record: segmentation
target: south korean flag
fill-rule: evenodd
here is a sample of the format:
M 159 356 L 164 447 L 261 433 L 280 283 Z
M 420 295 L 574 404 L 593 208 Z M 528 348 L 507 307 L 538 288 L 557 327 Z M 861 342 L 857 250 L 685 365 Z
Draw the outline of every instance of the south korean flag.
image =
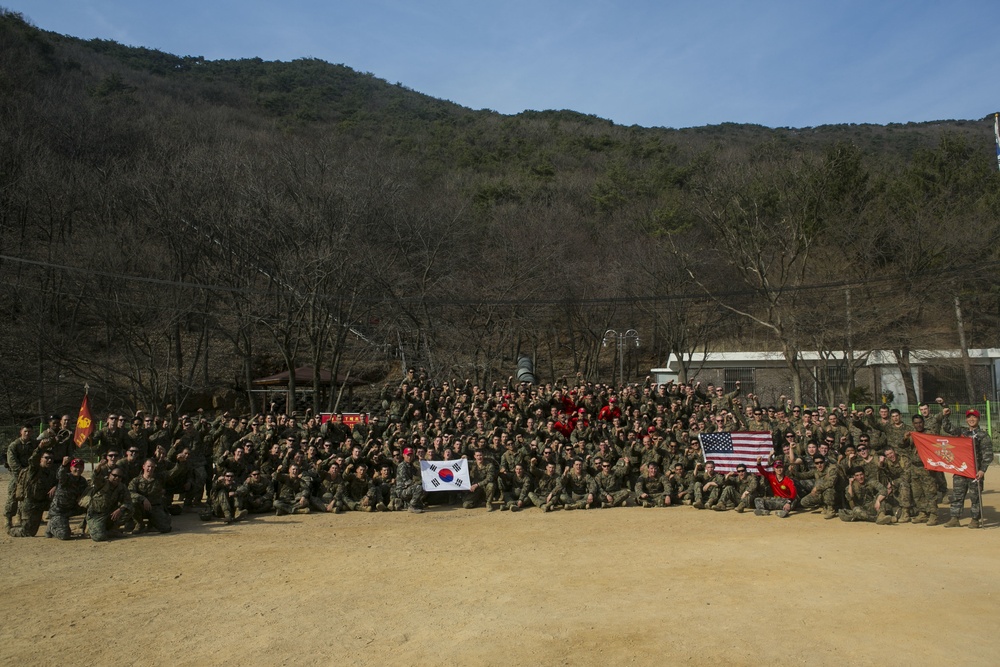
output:
M 444 491 L 467 491 L 471 485 L 469 477 L 467 459 L 458 459 L 450 461 L 420 461 L 423 490 L 427 492 Z

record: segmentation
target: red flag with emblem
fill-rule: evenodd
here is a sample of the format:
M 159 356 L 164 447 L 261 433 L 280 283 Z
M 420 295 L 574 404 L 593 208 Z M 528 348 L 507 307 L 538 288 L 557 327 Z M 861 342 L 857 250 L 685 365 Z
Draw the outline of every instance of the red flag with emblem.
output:
M 89 395 L 85 394 L 79 412 L 73 439 L 76 446 L 79 447 L 83 445 L 92 433 L 94 429 L 91 412 L 89 407 L 88 396 Z
M 944 472 L 970 478 L 976 478 L 976 466 L 973 439 L 966 437 L 956 437 L 915 432 L 911 432 L 911 436 L 926 469 L 933 471 Z

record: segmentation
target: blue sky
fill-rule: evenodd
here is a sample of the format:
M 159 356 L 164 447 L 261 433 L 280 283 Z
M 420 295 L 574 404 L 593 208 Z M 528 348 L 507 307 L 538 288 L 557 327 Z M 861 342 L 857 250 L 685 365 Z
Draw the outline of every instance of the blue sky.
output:
M 1000 3 L 959 1 L 741 1 L 513 0 L 486 2 L 475 0 L 89 0 L 0 0 L 0 6 L 21 12 L 39 28 L 84 38 L 98 37 L 174 53 L 217 59 L 260 57 L 268 61 L 312 57 L 343 64 L 415 90 L 476 109 L 487 108 L 509 114 L 528 109 L 570 109 L 607 118 L 624 125 L 687 127 L 729 122 L 798 127 L 840 123 L 878 123 L 981 118 L 997 110 L 995 69 L 1000 63 Z

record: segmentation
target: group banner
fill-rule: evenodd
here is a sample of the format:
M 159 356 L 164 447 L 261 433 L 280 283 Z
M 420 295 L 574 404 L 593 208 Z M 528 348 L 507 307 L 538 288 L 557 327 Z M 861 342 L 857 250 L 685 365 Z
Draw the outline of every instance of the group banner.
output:
M 973 439 L 966 437 L 957 437 L 927 434 L 914 431 L 911 436 L 926 469 L 933 471 L 944 472 L 970 478 L 976 478 L 976 466 Z

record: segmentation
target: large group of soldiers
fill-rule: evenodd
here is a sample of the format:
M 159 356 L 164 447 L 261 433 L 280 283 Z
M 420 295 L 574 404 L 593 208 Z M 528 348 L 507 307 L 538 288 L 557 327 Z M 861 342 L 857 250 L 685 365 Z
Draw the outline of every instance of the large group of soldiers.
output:
M 84 442 L 99 458 L 89 479 L 74 443 L 71 418 L 54 416 L 37 438 L 27 424 L 7 449 L 6 463 L 12 474 L 4 514 L 10 536 L 36 536 L 47 511 L 46 536 L 64 539 L 86 534 L 97 542 L 128 533 L 170 532 L 172 516 L 195 511 L 205 520 L 239 521 L 254 513 L 422 511 L 431 503 L 514 511 L 536 507 L 545 512 L 631 506 L 654 507 L 680 506 L 786 517 L 797 511 L 820 511 L 826 519 L 937 525 L 938 508 L 948 491 L 944 475 L 924 469 L 910 432 L 964 435 L 975 439 L 978 479 L 954 478 L 948 527 L 958 526 L 967 495 L 971 499 L 972 528 L 980 527 L 982 477 L 993 457 L 992 443 L 973 409 L 958 426 L 941 398 L 936 405 L 921 404 L 910 420 L 887 406 L 854 410 L 845 405 L 809 410 L 782 397 L 778 406 L 763 407 L 756 395 L 700 383 L 632 384 L 617 387 L 578 381 L 543 385 L 509 382 L 481 388 L 468 380 L 435 383 L 411 368 L 400 385 L 385 385 L 370 417 L 347 427 L 339 417 L 324 421 L 311 413 L 236 415 L 225 412 L 210 420 L 202 411 L 179 415 L 170 404 L 161 414 L 109 415 L 104 426 Z M 775 448 L 766 459 L 722 475 L 702 453 L 698 436 L 719 431 L 771 432 Z M 463 492 L 425 493 L 421 485 L 420 460 L 444 461 L 466 457 L 472 487 Z M 79 531 L 70 524 L 78 516 Z

